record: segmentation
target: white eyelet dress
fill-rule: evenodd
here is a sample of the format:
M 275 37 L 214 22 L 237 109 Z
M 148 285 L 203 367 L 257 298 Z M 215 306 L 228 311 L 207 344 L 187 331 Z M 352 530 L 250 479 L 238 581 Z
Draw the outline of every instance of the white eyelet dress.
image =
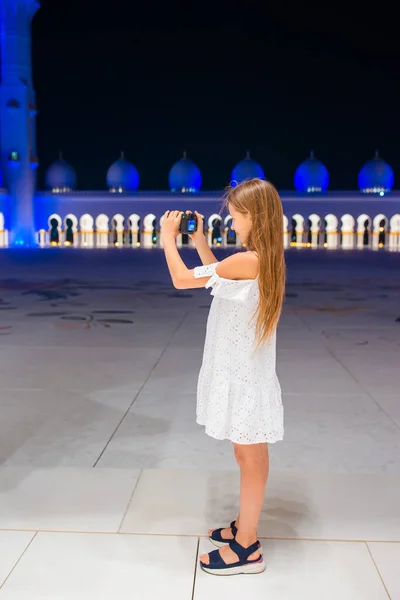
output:
M 202 365 L 199 375 L 197 391 L 197 423 L 204 426 L 208 435 L 219 440 L 228 439 L 238 444 L 274 443 L 283 439 L 284 430 L 283 419 L 283 409 L 280 385 L 276 373 L 276 332 L 268 343 L 255 350 L 255 313 L 259 298 L 258 280 L 230 280 L 222 278 L 215 272 L 219 263 L 194 268 L 194 278 L 201 278 L 211 276 L 205 287 L 212 288 L 211 293 L 214 297 L 209 312 Z

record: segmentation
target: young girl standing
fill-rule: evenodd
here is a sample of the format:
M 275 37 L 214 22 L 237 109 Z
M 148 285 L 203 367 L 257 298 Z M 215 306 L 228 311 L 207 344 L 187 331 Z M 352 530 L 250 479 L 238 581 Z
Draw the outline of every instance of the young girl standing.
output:
M 187 269 L 177 250 L 175 240 L 178 235 L 182 211 L 166 211 L 162 225 L 162 239 L 167 262 L 174 286 L 179 289 L 207 287 L 214 297 L 209 313 L 203 359 L 198 381 L 197 400 L 197 422 L 204 427 L 207 434 L 217 439 L 229 439 L 233 444 L 235 456 L 240 469 L 240 514 L 230 527 L 210 530 L 209 538 L 219 549 L 200 557 L 200 564 L 204 571 L 221 576 L 244 573 L 261 573 L 265 568 L 261 545 L 257 536 L 257 528 L 262 508 L 269 467 L 268 445 L 283 439 L 283 411 L 280 386 L 276 373 L 276 329 L 280 316 L 284 296 L 285 280 L 285 267 L 283 241 L 283 215 L 281 202 L 277 191 L 270 183 L 259 179 L 252 179 L 228 190 L 225 203 L 233 221 L 231 226 L 247 249 L 218 262 L 208 245 L 204 235 L 202 217 L 196 212 L 199 223 L 198 231 L 192 237 L 203 265 L 192 270 Z

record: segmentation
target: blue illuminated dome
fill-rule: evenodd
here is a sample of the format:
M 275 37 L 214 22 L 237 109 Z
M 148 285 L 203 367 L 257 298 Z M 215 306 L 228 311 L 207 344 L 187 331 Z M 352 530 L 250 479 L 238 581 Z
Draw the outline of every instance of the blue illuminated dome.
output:
M 231 185 L 235 185 L 243 181 L 255 178 L 265 179 L 265 175 L 263 170 L 260 164 L 252 159 L 250 155 L 249 151 L 247 151 L 246 157 L 236 165 L 232 172 L 231 177 Z
M 54 192 L 62 193 L 70 191 L 76 188 L 76 173 L 72 166 L 65 161 L 60 153 L 60 158 L 51 165 L 48 169 L 45 177 L 46 187 Z
M 188 159 L 184 151 L 183 158 L 176 162 L 172 167 L 169 174 L 169 185 L 172 192 L 194 193 L 200 190 L 202 183 L 202 178 L 200 170 L 195 163 Z
M 362 193 L 376 193 L 383 195 L 388 192 L 390 192 L 394 184 L 394 173 L 392 167 L 379 157 L 378 152 L 376 152 L 375 157 L 367 162 L 362 168 L 358 177 L 358 185 Z
M 136 191 L 139 186 L 139 173 L 134 165 L 124 158 L 124 153 L 121 153 L 121 157 L 114 163 L 110 167 L 107 174 L 107 184 L 110 191 L 114 193 L 119 192 L 118 193 Z
M 324 192 L 327 190 L 329 183 L 329 174 L 327 169 L 324 164 L 315 157 L 313 152 L 311 152 L 310 157 L 302 163 L 300 164 L 295 173 L 294 182 L 296 190 L 302 193 L 313 193 Z

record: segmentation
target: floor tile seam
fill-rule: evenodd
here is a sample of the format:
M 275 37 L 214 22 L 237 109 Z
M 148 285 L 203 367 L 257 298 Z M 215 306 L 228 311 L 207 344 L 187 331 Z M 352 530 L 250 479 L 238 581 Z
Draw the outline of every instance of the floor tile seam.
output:
M 359 392 L 337 392 L 333 393 L 317 392 L 289 392 L 282 390 L 283 396 L 308 396 L 306 397 L 315 396 L 319 396 L 319 397 L 323 394 L 324 398 L 341 396 L 346 397 L 357 397 L 368 396 L 369 397 L 367 393 L 362 390 Z
M 353 380 L 358 384 L 361 389 L 368 397 L 377 407 L 388 419 L 391 423 L 395 425 L 396 428 L 400 430 L 400 424 L 396 418 L 389 414 L 379 402 L 364 386 L 348 369 L 334 353 L 333 351 L 330 351 L 337 361 Z
M 120 525 L 118 529 L 119 534 L 122 527 L 125 520 L 127 514 L 129 510 L 134 496 L 139 484 L 139 482 L 141 478 L 143 473 L 143 469 L 141 469 L 136 481 L 129 500 L 125 509 L 123 517 L 122 517 Z
M 361 391 L 366 394 L 393 423 L 398 427 L 398 425 L 382 408 L 376 401 L 360 383 L 357 379 L 338 358 L 334 352 L 327 344 L 327 340 L 321 336 L 321 330 L 319 336 L 319 340 L 322 345 L 327 351 L 330 356 L 340 365 L 351 378 L 360 388 Z M 297 315 L 302 322 L 311 334 L 313 331 L 308 323 L 304 319 L 301 315 Z
M 124 536 L 176 538 L 190 539 L 195 538 L 209 540 L 208 534 L 189 533 L 185 534 L 181 533 L 133 532 L 119 531 L 96 531 L 74 530 L 50 529 L 43 529 L 39 528 L 29 529 L 4 528 L 0 527 L 0 533 L 32 533 L 37 534 L 41 533 L 48 534 L 103 536 Z M 354 538 L 350 539 L 342 538 L 298 537 L 264 536 L 259 536 L 259 540 L 280 541 L 309 542 L 318 543 L 322 542 L 340 544 L 346 543 L 353 544 L 400 544 L 400 536 L 398 540 L 382 539 L 358 539 Z
M 2 387 L 2 392 L 52 392 L 61 389 L 58 387 L 47 387 L 43 388 L 27 387 Z M 346 392 L 324 393 L 324 397 L 346 396 L 350 397 L 354 397 L 366 395 L 370 397 L 368 393 L 361 389 L 359 392 Z M 283 396 L 321 396 L 321 392 L 289 392 L 283 390 Z M 91 388 L 68 388 L 62 387 L 63 392 L 86 393 L 92 391 Z M 383 397 L 392 397 L 392 395 L 386 395 Z M 143 392 L 142 388 L 139 392 Z M 126 394 L 130 392 L 122 392 Z M 190 392 L 194 394 L 197 392 Z
M 99 349 L 98 343 L 85 345 L 84 343 L 78 346 L 71 346 L 67 344 L 51 345 L 35 345 L 17 344 L 15 345 L 6 343 L 3 345 L 0 344 L 0 349 L 14 349 L 18 350 L 22 348 L 26 350 L 38 351 L 39 350 L 61 350 L 65 349 L 69 350 L 90 349 Z M 149 346 L 142 344 L 136 348 L 132 345 L 122 346 L 118 344 L 116 339 L 116 345 L 107 345 L 101 344 L 101 349 L 112 350 L 121 349 L 119 350 L 134 349 L 156 350 L 159 349 L 159 345 Z M 94 342 L 98 342 L 98 340 L 94 340 Z M 129 341 L 134 341 L 134 339 Z M 175 335 L 174 331 L 173 335 Z
M 99 462 L 106 451 L 109 445 L 117 433 L 129 412 L 150 379 L 156 368 L 165 354 L 169 347 L 171 342 L 178 331 L 186 319 L 189 312 L 185 312 L 181 321 L 176 328 L 169 341 L 160 354 L 157 360 L 148 373 L 145 379 L 141 385 L 139 389 L 135 395 L 131 403 L 128 407 L 108 440 L 105 445 L 102 451 L 99 455 L 93 466 L 96 467 Z
M 30 532 L 36 534 L 34 535 L 33 535 L 31 539 L 19 557 L 12 567 L 10 571 L 7 575 L 4 580 L 0 585 L 0 592 L 22 559 L 25 554 L 36 538 L 38 533 L 37 529 L 36 531 Z
M 386 585 L 383 577 L 380 571 L 376 562 L 369 546 L 368 542 L 366 542 L 365 545 L 369 554 L 373 564 L 377 572 L 383 586 L 385 590 L 389 600 L 391 600 L 391 596 Z
M 321 340 L 323 346 L 334 359 L 345 371 L 351 378 L 369 398 L 389 420 L 394 424 L 397 429 L 400 429 L 400 425 L 397 420 L 387 413 L 387 412 L 362 384 L 358 380 L 356 376 L 351 373 L 344 363 L 340 359 L 336 354 L 335 351 L 328 346 L 325 339 Z
M 193 579 L 193 583 L 191 600 L 194 600 L 195 598 L 196 587 L 197 575 L 199 560 L 200 539 L 198 536 L 197 540 L 197 544 L 194 569 Z

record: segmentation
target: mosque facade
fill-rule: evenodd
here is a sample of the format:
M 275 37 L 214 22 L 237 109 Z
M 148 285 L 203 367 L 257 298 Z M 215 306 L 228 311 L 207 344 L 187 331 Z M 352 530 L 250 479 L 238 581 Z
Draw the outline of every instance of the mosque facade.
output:
M 197 210 L 204 215 L 210 243 L 219 245 L 240 244 L 230 226 L 230 216 L 220 212 L 223 191 L 202 191 L 202 172 L 185 152 L 172 166 L 168 177 L 169 189 L 164 192 L 143 191 L 140 187 L 140 174 L 134 164 L 122 153 L 104 175 L 104 191 L 78 191 L 79 172 L 61 155 L 46 169 L 45 190 L 38 190 L 36 172 L 39 162 L 36 150 L 36 119 L 37 109 L 32 77 L 31 50 L 31 22 L 39 6 L 37 0 L 0 0 L 1 69 L 0 92 L 0 247 L 13 247 L 61 245 L 90 247 L 125 246 L 156 247 L 160 245 L 159 232 L 161 217 L 167 209 Z M 400 192 L 394 191 L 394 170 L 376 153 L 362 168 L 358 176 L 358 191 L 329 191 L 329 170 L 312 152 L 299 166 L 294 175 L 294 191 L 280 191 L 285 215 L 284 232 L 285 245 L 342 248 L 385 247 L 400 251 Z M 253 177 L 268 178 L 262 167 L 248 152 L 233 169 L 230 178 L 232 185 Z M 190 239 L 179 239 L 177 243 L 190 245 Z

